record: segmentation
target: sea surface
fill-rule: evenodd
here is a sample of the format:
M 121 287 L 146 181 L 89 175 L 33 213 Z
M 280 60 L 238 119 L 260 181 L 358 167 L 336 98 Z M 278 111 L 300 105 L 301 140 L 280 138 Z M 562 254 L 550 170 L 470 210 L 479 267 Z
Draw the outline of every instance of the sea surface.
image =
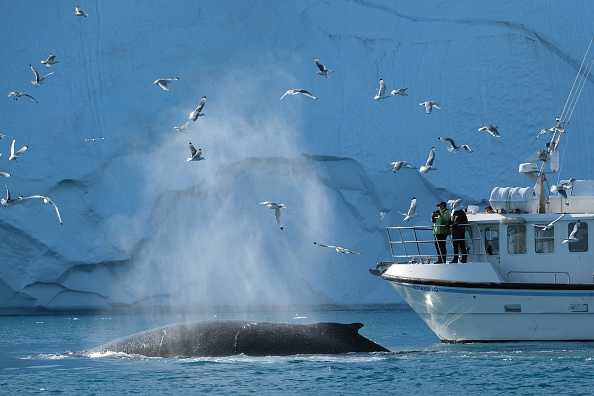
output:
M 407 305 L 337 309 L 310 308 L 302 312 L 268 312 L 199 314 L 74 315 L 0 316 L 0 394 L 14 395 L 31 394 L 121 395 L 132 394 L 155 395 L 204 394 L 244 395 L 248 394 L 293 395 L 406 394 L 541 395 L 545 394 L 588 395 L 594 393 L 594 343 L 529 342 L 525 343 L 443 344 Z M 139 356 L 116 355 L 87 358 L 78 353 L 121 337 L 156 327 L 185 321 L 219 319 L 244 319 L 293 323 L 310 323 L 324 321 L 365 323 L 360 334 L 393 351 L 389 353 L 359 353 L 339 355 L 300 355 L 285 357 L 252 357 L 241 355 L 229 357 L 205 358 L 186 357 L 174 358 L 147 358 Z

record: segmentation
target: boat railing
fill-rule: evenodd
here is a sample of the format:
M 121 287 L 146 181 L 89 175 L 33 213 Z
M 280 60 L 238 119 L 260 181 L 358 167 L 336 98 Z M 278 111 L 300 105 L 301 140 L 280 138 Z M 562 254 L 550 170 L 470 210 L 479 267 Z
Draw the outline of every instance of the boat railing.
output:
M 435 243 L 434 227 L 445 227 L 447 226 L 431 226 L 388 227 L 387 228 L 388 237 L 393 263 L 424 263 L 428 264 L 437 262 L 439 258 L 437 254 Z M 482 240 L 480 231 L 477 225 L 472 225 L 468 224 L 463 226 L 465 229 L 465 238 L 459 240 L 465 241 L 466 249 L 466 254 L 469 261 L 487 261 L 487 256 L 485 246 Z M 447 257 L 453 257 L 453 241 L 457 241 L 449 236 L 446 241 L 447 253 Z

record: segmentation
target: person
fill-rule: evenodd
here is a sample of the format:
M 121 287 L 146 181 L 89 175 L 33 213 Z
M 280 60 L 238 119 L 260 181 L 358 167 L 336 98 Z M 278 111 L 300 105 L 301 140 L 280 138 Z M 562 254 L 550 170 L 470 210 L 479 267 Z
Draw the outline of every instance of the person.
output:
M 492 207 L 490 206 L 486 206 L 485 209 L 486 213 L 495 213 Z
M 457 207 L 451 215 L 451 237 L 454 253 L 454 259 L 449 263 L 459 263 L 457 262 L 466 263 L 467 261 L 467 253 L 465 241 L 465 226 L 468 222 L 467 215 L 462 207 Z
M 440 208 L 432 214 L 431 219 L 434 224 L 433 231 L 438 259 L 437 264 L 447 262 L 446 258 L 447 254 L 446 245 L 446 241 L 447 237 L 450 233 L 450 228 L 449 224 L 451 217 L 451 213 L 447 208 L 447 204 L 443 201 L 436 205 Z

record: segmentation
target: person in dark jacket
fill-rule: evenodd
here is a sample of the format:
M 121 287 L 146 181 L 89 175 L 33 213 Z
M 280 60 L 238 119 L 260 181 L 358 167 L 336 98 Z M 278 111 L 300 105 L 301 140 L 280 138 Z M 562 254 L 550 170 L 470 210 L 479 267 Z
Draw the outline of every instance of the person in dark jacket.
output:
M 447 204 L 443 201 L 436 205 L 440 208 L 432 214 L 431 219 L 434 224 L 434 232 L 435 242 L 438 258 L 437 264 L 442 263 L 446 263 L 447 250 L 446 249 L 446 241 L 447 237 L 450 233 L 450 226 L 449 226 L 451 215 L 450 211 L 447 208 Z
M 468 223 L 467 216 L 462 206 L 457 201 L 458 207 L 452 207 L 453 212 L 451 218 L 451 237 L 454 253 L 454 259 L 449 263 L 456 263 L 460 262 L 463 263 L 467 262 L 467 253 L 465 241 L 465 225 Z

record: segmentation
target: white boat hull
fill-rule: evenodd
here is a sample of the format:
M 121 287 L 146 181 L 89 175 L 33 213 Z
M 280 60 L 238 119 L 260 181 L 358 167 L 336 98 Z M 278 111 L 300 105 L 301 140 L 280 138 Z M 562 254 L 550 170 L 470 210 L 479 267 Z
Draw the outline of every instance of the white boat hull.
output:
M 548 341 L 594 341 L 594 289 L 591 285 L 585 285 L 581 288 L 576 285 L 546 285 L 542 284 L 524 285 L 509 283 L 479 283 L 414 279 L 383 275 L 443 342 Z

